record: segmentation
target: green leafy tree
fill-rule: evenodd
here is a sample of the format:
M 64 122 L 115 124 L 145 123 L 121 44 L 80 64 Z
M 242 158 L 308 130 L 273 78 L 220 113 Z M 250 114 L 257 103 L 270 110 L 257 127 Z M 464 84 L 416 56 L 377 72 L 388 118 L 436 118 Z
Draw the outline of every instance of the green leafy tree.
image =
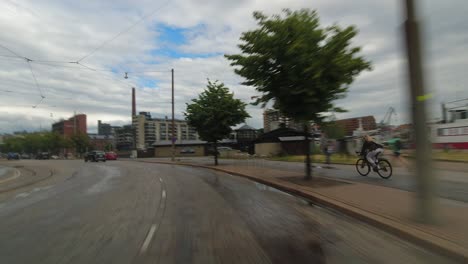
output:
M 358 56 L 360 47 L 351 47 L 351 41 L 357 34 L 356 28 L 352 26 L 343 28 L 335 24 L 328 27 L 320 27 L 318 12 L 307 9 L 292 12 L 286 8 L 282 14 L 268 17 L 260 12 L 253 12 L 259 28 L 242 33 L 241 39 L 242 43 L 238 45 L 242 54 L 224 55 L 235 67 L 235 72 L 247 80 L 242 84 L 255 87 L 261 94 L 254 103 L 264 106 L 272 100 L 275 108 L 281 111 L 285 115 L 303 123 L 307 136 L 310 122 L 322 123 L 323 113 L 330 111 L 339 112 L 345 111 L 335 105 L 333 101 L 345 97 L 349 86 L 361 71 L 371 69 L 371 64 L 362 57 Z M 311 179 L 310 150 L 310 138 L 306 136 L 306 179 Z
M 44 149 L 45 149 L 55 154 L 59 153 L 61 149 L 65 148 L 67 145 L 66 141 L 61 135 L 56 132 L 51 132 L 44 134 L 44 145 L 45 143 Z
M 22 152 L 24 148 L 25 145 L 24 138 L 18 137 L 13 137 L 5 139 L 3 148 L 3 151 L 8 152 Z
M 70 139 L 65 138 L 56 132 L 35 132 L 33 133 L 26 133 L 20 136 L 16 137 L 12 137 L 5 140 L 5 144 L 4 149 L 10 151 L 17 152 L 21 152 L 31 154 L 36 154 L 40 152 L 51 152 L 55 154 L 59 154 L 62 149 L 71 147 L 73 144 Z
M 345 135 L 345 131 L 343 127 L 339 124 L 335 122 L 331 121 L 333 122 L 327 122 L 322 124 L 321 127 L 322 132 L 324 132 L 327 136 L 328 138 L 333 139 L 343 139 Z
M 86 152 L 91 146 L 89 138 L 87 134 L 79 133 L 75 134 L 77 135 L 73 135 L 70 139 L 75 149 L 76 153 L 80 154 L 80 155 Z
M 107 151 L 113 151 L 114 147 L 112 143 L 108 143 L 104 146 L 104 150 Z
M 29 134 L 26 134 L 24 138 L 24 149 L 23 151 L 27 153 L 31 153 L 35 154 L 42 150 L 43 149 L 45 144 L 44 144 L 42 135 L 39 133 L 33 133 Z
M 222 83 L 208 81 L 206 89 L 199 95 L 198 99 L 192 99 L 192 103 L 187 104 L 187 108 L 184 114 L 189 125 L 196 129 L 201 139 L 208 142 L 213 143 L 214 149 L 214 157 L 215 165 L 218 165 L 218 159 L 217 142 L 225 138 L 227 138 L 232 131 L 231 127 L 244 122 L 246 118 L 250 117 L 246 110 L 245 111 L 246 104 L 240 100 L 234 98 L 234 94 L 230 92 L 228 88 Z

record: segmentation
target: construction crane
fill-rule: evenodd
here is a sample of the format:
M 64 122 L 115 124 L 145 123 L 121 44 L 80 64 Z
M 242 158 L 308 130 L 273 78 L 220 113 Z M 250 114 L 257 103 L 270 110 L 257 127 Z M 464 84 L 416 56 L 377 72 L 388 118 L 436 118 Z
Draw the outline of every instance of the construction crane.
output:
M 380 120 L 379 126 L 382 127 L 389 126 L 391 122 L 392 115 L 395 115 L 396 117 L 396 112 L 394 108 L 393 107 L 389 107 L 385 115 L 381 121 Z

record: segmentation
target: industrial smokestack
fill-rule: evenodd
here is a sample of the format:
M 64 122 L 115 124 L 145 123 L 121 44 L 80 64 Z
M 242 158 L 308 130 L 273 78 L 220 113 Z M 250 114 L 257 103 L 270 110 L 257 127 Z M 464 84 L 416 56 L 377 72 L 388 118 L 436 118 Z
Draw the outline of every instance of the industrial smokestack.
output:
M 132 87 L 132 117 L 136 115 L 136 105 L 135 92 L 135 88 Z

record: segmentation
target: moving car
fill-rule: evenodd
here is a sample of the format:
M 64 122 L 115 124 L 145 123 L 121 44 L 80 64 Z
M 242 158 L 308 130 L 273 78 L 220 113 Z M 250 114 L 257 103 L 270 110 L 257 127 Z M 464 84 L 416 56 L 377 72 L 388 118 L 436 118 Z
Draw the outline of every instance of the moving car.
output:
M 111 151 L 112 152 L 106 152 L 105 155 L 106 160 L 117 160 L 117 155 L 116 153 Z
M 105 162 L 106 160 L 105 153 L 102 151 L 92 151 L 87 153 L 86 153 L 84 158 L 85 162 L 92 161 L 97 162 L 101 161 Z

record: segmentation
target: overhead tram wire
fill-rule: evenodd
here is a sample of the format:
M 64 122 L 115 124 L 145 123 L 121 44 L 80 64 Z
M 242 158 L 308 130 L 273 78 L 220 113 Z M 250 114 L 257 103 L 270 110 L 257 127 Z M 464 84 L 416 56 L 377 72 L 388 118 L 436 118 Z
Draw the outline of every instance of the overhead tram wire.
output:
M 40 101 L 36 104 L 31 107 L 33 108 L 37 108 L 43 101 L 45 97 L 41 97 Z
M 72 100 L 74 99 L 68 96 L 55 94 L 51 94 L 49 95 L 48 95 L 47 99 L 52 100 L 50 99 L 54 100 L 58 99 L 63 100 Z M 8 90 L 0 90 L 1 93 L 7 93 L 13 95 L 13 94 L 24 95 L 31 95 L 31 93 L 25 92 L 16 91 Z
M 42 99 L 45 97 L 40 87 L 31 65 L 33 63 L 40 65 L 55 67 L 71 68 L 76 69 L 87 70 L 97 72 L 105 72 L 114 73 L 118 74 L 121 71 L 117 72 L 107 69 L 99 69 L 93 68 L 83 64 L 78 61 L 64 61 L 42 60 L 34 60 L 24 56 L 22 56 L 5 46 L 0 44 L 0 46 L 14 55 L 15 56 L 5 55 L 0 55 L 0 56 L 5 57 L 22 59 L 26 61 L 33 77 L 36 86 Z M 126 74 L 130 73 L 134 74 L 141 73 L 154 73 L 158 72 L 163 73 L 171 72 L 168 70 L 150 70 L 146 71 L 131 71 L 125 72 Z M 112 79 L 121 83 L 129 87 L 133 87 L 136 85 L 129 83 L 125 82 L 113 76 L 107 75 Z M 140 22 L 155 13 L 158 9 L 142 18 Z M 61 65 L 59 64 L 75 64 L 81 67 L 76 67 Z M 36 107 L 43 101 L 41 100 L 36 106 Z M 10 91 L 0 91 L 1 92 L 12 92 Z M 121 34 L 125 33 L 123 30 Z M 133 25 L 139 24 L 138 22 Z M 163 6 L 165 5 L 161 5 L 160 8 Z M 56 63 L 58 65 L 53 65 Z M 130 29 L 129 27 L 127 31 Z
M 45 97 L 38 83 L 37 79 L 35 75 L 32 67 L 29 60 L 27 59 L 26 61 L 28 65 L 34 80 L 36 86 L 39 92 L 41 97 L 43 98 L 41 99 L 45 98 Z M 42 103 L 42 100 L 41 101 Z
M 82 69 L 82 67 L 71 66 L 65 65 L 56 64 L 52 64 L 44 62 L 40 62 L 34 61 L 32 62 L 36 64 L 36 65 L 52 67 L 57 68 L 61 68 L 78 69 Z
M 158 11 L 163 8 L 166 4 L 170 2 L 170 0 L 168 0 L 158 7 L 146 15 L 142 17 L 131 25 L 122 31 L 121 31 L 111 38 L 103 42 L 97 47 L 87 54 L 76 61 L 76 62 L 80 62 L 85 59 L 89 57 L 102 48 L 107 44 L 118 38 L 120 36 L 126 33 L 136 26 L 137 25 L 156 13 Z
M 7 60 L 16 59 L 20 59 L 24 60 L 24 58 L 13 55 L 10 55 L 0 54 L 0 57 L 3 57 L 0 59 Z
M 154 70 L 132 71 L 115 71 L 108 69 L 99 69 L 95 68 L 85 65 L 78 61 L 66 61 L 44 60 L 40 60 L 32 59 L 20 55 L 8 48 L 0 44 L 0 48 L 1 47 L 11 52 L 15 56 L 9 55 L 0 54 L 0 57 L 13 58 L 22 59 L 35 64 L 47 66 L 56 67 L 80 69 L 85 68 L 92 71 L 111 72 L 123 74 L 122 73 L 134 74 L 143 73 L 163 73 L 170 72 L 170 70 Z M 71 66 L 61 65 L 59 64 L 76 64 L 82 67 L 75 67 Z
M 134 74 L 135 73 L 147 73 L 156 72 L 163 73 L 172 72 L 169 70 L 150 70 L 146 71 L 130 71 L 124 72 L 130 74 L 130 73 Z
M 82 67 L 92 71 L 101 72 L 113 72 L 112 70 L 106 69 L 97 69 L 83 64 L 79 62 L 76 62 L 76 64 L 82 66 Z
M 35 75 L 32 67 L 30 63 L 32 60 L 26 57 L 20 55 L 14 51 L 5 46 L 1 44 L 0 43 L 0 47 L 8 51 L 19 58 L 23 58 L 26 62 L 28 65 L 33 78 L 36 86 L 42 99 L 46 98 L 45 97 L 38 83 L 37 79 Z M 41 101 L 42 103 L 42 100 Z
M 19 58 L 27 59 L 27 58 L 18 54 L 12 50 L 5 46 L 1 44 L 0 43 L 0 47 L 1 47 L 6 50 L 13 54 L 14 55 Z

